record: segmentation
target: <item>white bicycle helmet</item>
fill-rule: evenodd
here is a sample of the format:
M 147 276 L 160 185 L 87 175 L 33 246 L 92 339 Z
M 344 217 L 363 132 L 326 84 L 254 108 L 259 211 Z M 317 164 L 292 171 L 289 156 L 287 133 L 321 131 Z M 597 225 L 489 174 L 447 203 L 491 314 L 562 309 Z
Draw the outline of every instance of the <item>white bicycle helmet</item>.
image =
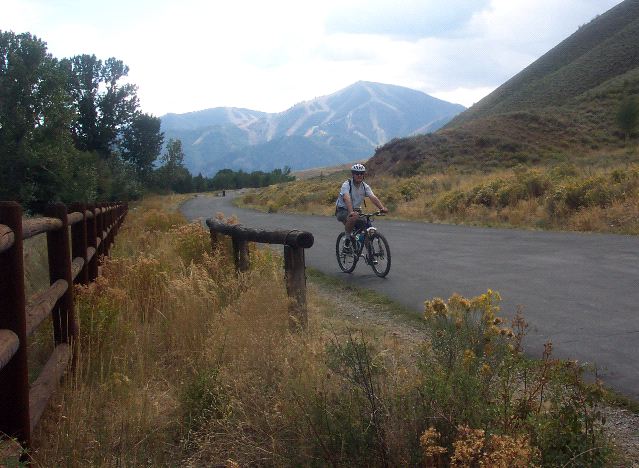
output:
M 357 163 L 351 167 L 351 171 L 354 172 L 362 173 L 366 172 L 366 169 L 364 165 Z

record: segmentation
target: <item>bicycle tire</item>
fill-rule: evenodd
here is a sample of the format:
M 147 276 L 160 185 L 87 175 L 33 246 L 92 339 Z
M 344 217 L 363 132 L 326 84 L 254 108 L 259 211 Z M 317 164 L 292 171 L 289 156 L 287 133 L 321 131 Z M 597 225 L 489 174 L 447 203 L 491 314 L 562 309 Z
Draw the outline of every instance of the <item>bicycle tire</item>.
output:
M 351 247 L 351 253 L 344 253 L 344 241 L 346 236 L 344 232 L 343 232 L 338 235 L 336 242 L 336 255 L 338 264 L 341 270 L 346 273 L 352 273 L 357 265 L 358 257 L 357 253 L 355 251 L 355 247 L 353 244 Z
M 391 266 L 391 255 L 389 245 L 385 237 L 379 233 L 375 233 L 369 241 L 369 250 L 368 248 L 369 263 L 375 274 L 379 277 L 384 277 L 389 273 Z

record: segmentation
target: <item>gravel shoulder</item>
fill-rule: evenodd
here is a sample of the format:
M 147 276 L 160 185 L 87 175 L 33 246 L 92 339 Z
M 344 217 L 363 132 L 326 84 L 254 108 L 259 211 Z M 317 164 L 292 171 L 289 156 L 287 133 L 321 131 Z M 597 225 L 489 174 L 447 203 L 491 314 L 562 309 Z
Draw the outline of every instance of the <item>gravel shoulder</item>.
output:
M 415 344 L 423 340 L 426 336 L 425 330 L 419 327 L 417 322 L 413 320 L 404 320 L 397 312 L 397 308 L 387 302 L 363 300 L 350 292 L 341 288 L 336 288 L 320 280 L 310 279 L 310 286 L 312 294 L 316 294 L 320 301 L 329 304 L 337 314 L 359 326 L 372 327 L 386 329 L 400 340 Z M 618 447 L 621 458 L 617 466 L 639 468 L 639 415 L 627 409 L 610 406 L 606 406 L 602 408 L 606 416 L 606 424 L 608 432 Z

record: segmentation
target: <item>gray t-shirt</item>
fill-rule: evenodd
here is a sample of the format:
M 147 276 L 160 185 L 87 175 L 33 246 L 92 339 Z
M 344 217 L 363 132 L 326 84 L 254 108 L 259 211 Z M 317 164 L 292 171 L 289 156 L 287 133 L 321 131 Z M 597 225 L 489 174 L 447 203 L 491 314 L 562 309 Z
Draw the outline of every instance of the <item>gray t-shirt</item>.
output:
M 352 203 L 354 209 L 360 208 L 360 207 L 366 196 L 370 197 L 370 196 L 374 195 L 372 189 L 363 181 L 358 188 L 352 180 L 346 180 L 342 185 L 335 205 L 339 208 L 347 208 L 343 198 L 344 194 L 350 194 Z

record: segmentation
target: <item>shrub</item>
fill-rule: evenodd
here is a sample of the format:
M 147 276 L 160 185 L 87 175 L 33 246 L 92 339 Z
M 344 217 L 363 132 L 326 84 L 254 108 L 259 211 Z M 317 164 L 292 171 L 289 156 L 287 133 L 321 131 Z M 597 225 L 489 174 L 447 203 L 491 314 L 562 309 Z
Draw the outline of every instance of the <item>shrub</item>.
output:
M 431 331 L 430 344 L 423 352 L 421 363 L 424 404 L 432 415 L 447 415 L 436 419 L 422 435 L 421 443 L 425 458 L 438 463 L 449 463 L 453 466 L 492 466 L 500 460 L 506 463 L 498 466 L 528 466 L 541 460 L 554 466 L 574 462 L 598 465 L 609 457 L 610 449 L 602 429 L 603 418 L 597 406 L 602 397 L 600 383 L 587 384 L 583 381 L 584 367 L 571 362 L 566 363 L 552 358 L 552 346 L 547 343 L 542 361 L 528 360 L 521 351 L 527 325 L 519 314 L 512 320 L 511 328 L 503 326 L 503 320 L 498 316 L 500 296 L 491 290 L 470 300 L 455 294 L 447 301 L 436 298 L 425 303 L 425 319 Z
M 558 165 L 551 168 L 548 173 L 551 180 L 556 181 L 560 181 L 569 178 L 576 177 L 578 174 L 578 170 L 574 164 L 566 163 L 562 163 Z
M 407 179 L 400 182 L 397 188 L 402 197 L 404 201 L 408 202 L 414 199 L 425 190 L 427 186 L 427 182 L 423 178 L 417 177 L 412 177 Z
M 279 208 L 278 204 L 272 201 L 268 201 L 267 204 L 267 212 L 270 213 L 274 213 L 278 212 Z
M 554 194 L 555 197 L 562 197 L 567 207 L 572 210 L 576 210 L 583 207 L 594 206 L 606 207 L 612 202 L 613 198 L 612 192 L 608 186 L 607 182 L 603 176 L 589 177 L 585 179 L 574 179 L 567 182 L 560 187 Z
M 434 202 L 434 211 L 443 216 L 450 214 L 456 214 L 462 212 L 465 208 L 467 199 L 465 193 L 459 190 L 453 190 L 442 194 L 437 197 Z
M 188 265 L 192 262 L 200 262 L 204 254 L 210 250 L 211 242 L 209 233 L 203 227 L 199 222 L 194 222 L 170 229 L 169 233 L 174 237 L 176 252 L 185 264 Z

